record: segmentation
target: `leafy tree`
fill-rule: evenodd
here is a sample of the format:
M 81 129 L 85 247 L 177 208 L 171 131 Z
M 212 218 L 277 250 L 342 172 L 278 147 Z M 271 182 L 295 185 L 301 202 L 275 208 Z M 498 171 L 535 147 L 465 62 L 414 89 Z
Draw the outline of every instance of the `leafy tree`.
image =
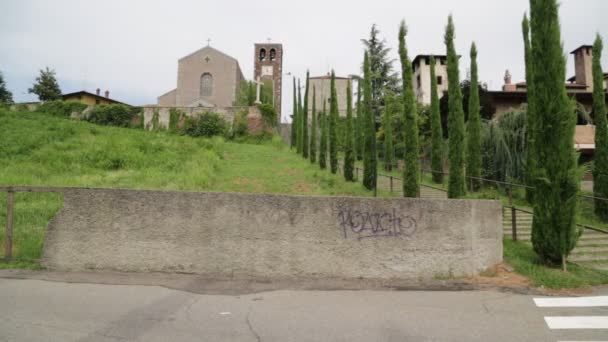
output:
M 490 95 L 486 84 L 478 84 L 478 91 L 480 106 L 480 117 L 485 120 L 489 120 L 493 119 L 496 108 L 492 96 Z M 449 98 L 449 91 L 439 100 L 442 128 L 444 134 L 444 138 L 447 138 L 448 130 Z M 471 80 L 465 79 L 460 82 L 462 98 L 464 117 L 465 122 L 468 121 L 468 115 L 469 111 L 468 107 L 469 103 L 469 99 L 471 92 Z
M 435 58 L 432 55 L 430 59 L 431 79 L 431 158 L 432 177 L 434 182 L 439 184 L 443 183 L 443 134 L 437 89 L 437 85 L 435 68 L 436 64 Z
M 364 166 L 363 175 L 363 184 L 367 189 L 371 190 L 376 188 L 377 174 L 377 159 L 375 145 L 376 140 L 375 123 L 372 107 L 372 88 L 371 81 L 372 75 L 367 50 L 364 56 L 364 94 L 363 98 L 364 138 L 364 158 L 363 162 Z
M 384 106 L 384 90 L 389 89 L 396 93 L 400 93 L 399 80 L 398 73 L 393 71 L 393 60 L 389 58 L 390 48 L 386 47 L 386 40 L 378 38 L 380 32 L 374 23 L 371 29 L 369 39 L 361 39 L 368 54 L 370 66 L 370 72 L 372 92 L 372 101 L 371 105 L 373 110 L 374 120 L 379 119 L 380 112 L 380 108 Z
M 355 140 L 353 127 L 352 106 L 352 96 L 351 83 L 352 82 L 348 81 L 347 88 L 347 107 L 346 130 L 345 135 L 346 139 L 345 144 L 344 175 L 345 179 L 348 181 L 355 181 L 354 168 L 355 159 L 354 152 L 354 146 Z
M 337 155 L 338 151 L 337 131 L 338 111 L 337 93 L 335 85 L 335 74 L 332 69 L 331 78 L 331 94 L 330 105 L 329 128 L 329 137 L 330 169 L 333 174 L 337 173 L 338 163 Z
M 594 170 L 593 168 L 594 181 L 593 188 L 595 197 L 608 198 L 608 124 L 606 114 L 605 94 L 603 90 L 603 73 L 601 63 L 601 58 L 603 46 L 602 38 L 597 33 L 593 48 L 593 59 L 592 63 L 593 81 L 593 110 L 595 117 L 596 125 Z M 604 220 L 608 220 L 608 202 L 596 198 L 595 203 L 595 213 Z
M 234 103 L 235 106 L 252 106 L 255 104 L 256 96 L 256 85 L 251 81 L 242 81 L 239 85 L 237 90 L 236 99 Z
M 313 84 L 312 106 L 311 119 L 311 133 L 310 142 L 309 155 L 311 163 L 315 164 L 316 160 L 316 156 L 317 134 L 317 124 L 316 99 L 316 88 Z
M 321 169 L 327 169 L 327 160 L 328 138 L 328 125 L 326 111 L 326 101 L 327 100 L 323 99 L 323 110 L 320 114 L 320 119 L 321 137 L 319 155 L 319 164 Z
M 419 192 L 419 174 L 420 170 L 419 159 L 419 138 L 417 110 L 412 80 L 412 66 L 410 61 L 408 55 L 405 39 L 407 32 L 405 21 L 402 20 L 399 31 L 399 53 L 402 67 L 402 71 L 404 106 L 405 138 L 405 152 L 403 178 L 403 193 L 404 197 L 417 197 Z
M 533 97 L 535 137 L 539 143 L 534 145 L 537 164 L 533 171 L 533 181 L 535 192 L 543 196 L 534 196 L 533 210 L 532 243 L 535 251 L 546 263 L 561 263 L 565 271 L 567 257 L 576 244 L 579 234 L 575 225 L 577 198 L 579 187 L 577 173 L 577 159 L 573 144 L 573 140 L 576 118 L 574 111 L 574 102 L 568 98 L 564 84 L 565 74 L 565 59 L 561 43 L 557 0 L 531 0 L 530 24 L 531 22 L 531 52 Z
M 4 103 L 5 104 L 12 104 L 13 102 L 12 93 L 7 89 L 6 84 L 4 80 L 3 74 L 0 71 L 0 104 Z
M 462 94 L 459 85 L 459 68 L 458 63 L 459 59 L 456 53 L 454 43 L 454 26 L 451 14 L 448 19 L 445 35 L 445 41 L 447 52 L 447 62 L 449 105 L 448 124 L 449 146 L 449 164 L 450 170 L 448 184 L 448 198 L 459 198 L 464 196 L 466 192 L 465 185 L 464 163 L 465 151 L 464 112 L 462 102 Z
M 526 198 L 530 204 L 533 202 L 533 195 L 534 191 L 533 186 L 533 177 L 536 161 L 534 144 L 535 138 L 535 129 L 534 125 L 535 113 L 533 99 L 535 98 L 534 93 L 533 76 L 531 49 L 531 45 L 529 36 L 530 30 L 528 17 L 524 13 L 524 17 L 522 23 L 522 27 L 524 42 L 524 47 L 526 74 L 527 94 L 528 98 L 527 109 L 527 122 L 526 127 L 527 131 L 526 136 L 526 177 L 525 181 L 529 188 L 526 188 Z
M 473 42 L 470 50 L 471 64 L 471 92 L 469 98 L 469 105 L 468 107 L 469 113 L 467 125 L 467 161 L 466 166 L 467 176 L 470 177 L 469 182 L 472 191 L 478 190 L 480 185 L 481 169 L 481 127 L 480 108 L 478 86 L 477 48 Z
M 357 160 L 363 160 L 364 152 L 364 118 L 362 105 L 361 101 L 362 93 L 361 84 L 361 80 L 358 80 L 357 85 L 358 86 L 357 95 L 356 111 L 357 115 L 356 122 L 356 132 L 355 147 Z
M 37 95 L 40 101 L 44 101 L 61 100 L 61 91 L 56 79 L 55 71 L 50 69 L 47 66 L 45 70 L 40 70 L 40 75 L 36 79 L 36 83 L 34 83 L 33 87 L 28 89 L 28 93 L 33 93 Z
M 298 78 L 298 87 L 297 110 L 298 114 L 297 119 L 298 117 L 297 126 L 298 131 L 297 134 L 297 153 L 302 155 L 303 151 L 303 115 L 302 111 L 301 88 L 300 81 Z
M 298 120 L 297 115 L 297 108 L 296 87 L 296 81 L 294 76 L 293 81 L 293 112 L 292 116 L 291 135 L 291 148 L 296 147 L 297 150 L 297 129 L 298 125 L 297 124 Z
M 383 127 L 384 135 L 384 157 L 383 162 L 384 166 L 384 170 L 388 171 L 392 171 L 395 160 L 395 154 L 394 150 L 393 141 L 392 131 L 393 131 L 391 122 L 392 120 L 391 115 L 389 109 L 385 106 L 384 113 Z
M 302 115 L 302 135 L 303 145 L 302 156 L 307 159 L 308 157 L 308 149 L 309 145 L 308 134 L 308 103 L 309 81 L 309 71 L 307 71 L 306 76 L 305 90 L 304 97 Z

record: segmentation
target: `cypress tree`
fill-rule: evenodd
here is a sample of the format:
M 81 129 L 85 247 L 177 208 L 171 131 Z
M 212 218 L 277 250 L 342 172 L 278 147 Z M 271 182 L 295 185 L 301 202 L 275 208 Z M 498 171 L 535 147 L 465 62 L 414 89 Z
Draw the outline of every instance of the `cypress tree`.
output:
M 313 84 L 312 106 L 311 119 L 311 131 L 310 144 L 309 155 L 311 163 L 315 164 L 316 160 L 316 156 L 317 134 L 317 124 L 316 101 L 316 88 Z
M 297 108 L 298 116 L 297 127 L 298 131 L 297 136 L 297 152 L 298 154 L 302 154 L 303 150 L 303 134 L 302 115 L 303 117 L 302 111 L 301 90 L 300 80 L 298 78 L 298 91 Z
M 354 152 L 354 145 L 355 141 L 353 120 L 352 113 L 352 95 L 351 84 L 350 79 L 347 84 L 346 96 L 347 98 L 347 111 L 345 139 L 345 149 L 344 170 L 344 174 L 345 180 L 350 181 L 355 181 L 354 170 L 355 157 Z
M 536 160 L 534 143 L 535 139 L 534 133 L 535 131 L 534 125 L 535 113 L 533 100 L 534 98 L 534 86 L 532 78 L 533 73 L 531 57 L 531 47 L 529 35 L 530 30 L 528 17 L 524 13 L 524 17 L 522 23 L 522 27 L 524 42 L 524 49 L 526 73 L 527 95 L 526 128 L 526 167 L 525 181 L 528 186 L 526 189 L 526 198 L 529 203 L 533 203 L 533 178 Z
M 392 171 L 393 166 L 394 164 L 395 156 L 393 142 L 393 137 L 392 132 L 393 130 L 391 120 L 391 116 L 387 106 L 384 110 L 384 158 L 383 162 L 384 166 L 384 170 L 388 171 Z
M 605 94 L 603 90 L 603 73 L 601 65 L 601 59 L 603 44 L 601 37 L 597 34 L 593 47 L 593 59 L 592 63 L 593 81 L 593 110 L 595 118 L 596 127 L 595 142 L 595 152 L 593 174 L 594 181 L 593 188 L 595 197 L 608 198 L 608 126 L 606 114 Z M 595 213 L 603 220 L 608 220 L 608 202 L 603 200 L 595 199 Z
M 297 150 L 297 134 L 298 128 L 297 130 L 298 125 L 297 108 L 296 85 L 296 81 L 294 76 L 293 81 L 293 112 L 292 116 L 291 135 L 291 148 L 296 147 Z
M 319 152 L 319 161 L 320 169 L 326 169 L 327 165 L 327 156 L 328 134 L 328 124 L 326 114 L 326 101 L 327 100 L 323 99 L 323 111 L 319 114 L 321 132 L 321 136 Z
M 366 50 L 364 57 L 364 85 L 363 106 L 362 110 L 363 114 L 364 123 L 363 127 L 364 131 L 364 158 L 363 162 L 364 166 L 363 175 L 363 185 L 370 190 L 375 189 L 376 185 L 377 169 L 377 162 L 375 152 L 375 141 L 376 137 L 375 126 L 375 120 L 372 108 L 372 97 L 371 76 L 371 72 L 368 55 Z
M 476 191 L 479 189 L 481 173 L 481 129 L 480 104 L 478 82 L 477 51 L 475 43 L 473 41 L 470 52 L 471 61 L 470 74 L 471 76 L 470 85 L 469 106 L 468 107 L 469 113 L 467 125 L 467 160 L 466 169 L 471 191 Z
M 308 158 L 308 149 L 309 145 L 308 134 L 308 103 L 309 81 L 309 71 L 307 71 L 306 76 L 305 90 L 302 114 L 302 134 L 303 148 L 302 155 L 304 158 Z
M 361 80 L 358 80 L 357 85 L 358 85 L 357 96 L 356 111 L 357 115 L 356 122 L 356 131 L 355 148 L 356 152 L 357 160 L 363 160 L 364 152 L 364 118 L 361 100 L 361 95 L 362 97 L 361 90 L 362 92 L 361 85 Z
M 405 39 L 407 32 L 405 21 L 402 20 L 399 31 L 399 53 L 402 69 L 402 80 L 404 103 L 405 142 L 405 152 L 403 178 L 403 193 L 404 197 L 417 197 L 419 192 L 419 174 L 420 170 L 419 159 L 419 146 L 418 137 L 419 135 L 417 110 L 412 80 L 412 67 L 408 55 Z
M 338 148 L 337 133 L 338 106 L 337 101 L 337 93 L 335 85 L 335 74 L 332 69 L 331 78 L 331 95 L 330 104 L 329 127 L 329 145 L 330 169 L 333 174 L 337 173 L 338 163 L 337 153 Z
M 448 198 L 455 198 L 463 197 L 466 193 L 465 186 L 464 161 L 465 157 L 465 136 L 464 115 L 462 94 L 459 82 L 459 68 L 458 63 L 459 59 L 456 53 L 454 43 L 454 26 L 452 17 L 450 14 L 444 38 L 447 51 L 447 62 L 449 107 L 448 116 L 449 158 L 449 166 L 450 170 L 448 184 Z
M 531 62 L 533 71 L 542 70 L 542 73 L 533 72 L 532 76 L 534 113 L 535 138 L 539 143 L 534 145 L 537 162 L 533 173 L 535 192 L 543 196 L 534 196 L 533 212 L 532 241 L 535 252 L 547 263 L 561 263 L 565 271 L 567 257 L 576 244 L 579 235 L 575 225 L 575 219 L 577 202 L 578 184 L 576 155 L 573 145 L 573 139 L 576 120 L 573 101 L 568 98 L 565 87 L 565 59 L 561 43 L 557 0 L 531 0 Z
M 434 182 L 439 184 L 443 183 L 443 131 L 441 121 L 440 107 L 438 98 L 436 74 L 435 69 L 436 63 L 435 59 L 432 55 L 430 59 L 431 79 L 431 161 L 432 177 Z

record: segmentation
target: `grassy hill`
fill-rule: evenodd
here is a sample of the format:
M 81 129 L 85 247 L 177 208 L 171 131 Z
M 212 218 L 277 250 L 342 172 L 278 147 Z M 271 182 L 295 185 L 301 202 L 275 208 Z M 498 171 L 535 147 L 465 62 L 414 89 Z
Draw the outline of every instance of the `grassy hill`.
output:
M 205 139 L 132 129 L 108 127 L 60 118 L 38 113 L 0 111 L 0 185 L 76 186 L 174 190 L 252 192 L 327 195 L 370 196 L 360 183 L 347 183 L 341 177 L 319 169 L 293 152 L 277 138 L 265 144 L 243 144 L 225 141 L 221 138 Z M 62 204 L 61 195 L 42 193 L 17 193 L 15 205 L 14 257 L 18 262 L 10 265 L 26 266 L 40 257 L 45 227 Z M 6 193 L 0 193 L 0 243 L 3 244 L 6 209 Z

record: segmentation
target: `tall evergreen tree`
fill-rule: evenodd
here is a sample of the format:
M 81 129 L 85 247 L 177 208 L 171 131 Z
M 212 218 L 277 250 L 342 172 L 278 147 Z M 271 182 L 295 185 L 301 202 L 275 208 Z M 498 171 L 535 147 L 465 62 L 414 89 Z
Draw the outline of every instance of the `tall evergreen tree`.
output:
M 297 100 L 296 81 L 294 76 L 293 81 L 293 112 L 292 116 L 291 135 L 291 148 L 296 147 L 297 150 L 297 135 L 298 129 L 297 104 Z
M 302 119 L 303 115 L 302 110 L 301 87 L 300 81 L 298 78 L 298 91 L 297 106 L 298 118 L 297 127 L 298 131 L 297 136 L 297 150 L 298 154 L 302 154 L 303 150 L 303 123 L 302 125 L 303 120 Z
M 531 51 L 531 46 L 529 34 L 530 30 L 528 17 L 524 13 L 524 17 L 522 23 L 522 27 L 524 42 L 524 49 L 526 73 L 527 95 L 526 126 L 526 167 L 525 181 L 528 188 L 526 188 L 526 198 L 529 203 L 533 203 L 534 184 L 533 179 L 533 175 L 535 172 L 536 158 L 535 154 L 536 150 L 534 146 L 535 138 L 535 113 L 534 98 L 533 69 Z
M 603 73 L 601 64 L 601 60 L 603 45 L 602 39 L 598 33 L 593 46 L 592 74 L 593 72 L 593 110 L 595 118 L 596 127 L 595 142 L 596 149 L 595 150 L 593 175 L 594 182 L 593 184 L 594 196 L 601 198 L 608 198 L 608 124 L 606 116 L 607 112 L 606 110 L 605 95 L 603 88 Z M 608 220 L 608 201 L 597 199 L 595 201 L 595 212 L 602 220 Z
M 392 121 L 391 115 L 387 107 L 384 108 L 384 119 L 383 123 L 384 129 L 384 161 L 383 159 L 384 170 L 388 171 L 392 171 L 395 160 L 395 154 L 393 142 L 393 130 L 391 121 Z
M 338 151 L 337 126 L 337 122 L 339 113 L 338 112 L 337 93 L 335 85 L 335 74 L 332 69 L 331 78 L 331 95 L 330 104 L 329 127 L 329 145 L 330 169 L 333 174 L 337 173 L 338 165 L 338 159 L 337 155 Z
M 412 66 L 410 61 L 408 55 L 405 39 L 407 32 L 405 21 L 402 20 L 399 31 L 399 53 L 402 69 L 402 80 L 404 103 L 405 141 L 405 150 L 403 178 L 403 193 L 404 197 L 417 197 L 419 193 L 419 178 L 420 174 L 419 149 L 419 139 L 418 117 L 412 79 Z
M 574 102 L 568 98 L 564 84 L 565 76 L 565 59 L 561 43 L 560 28 L 558 13 L 558 5 L 556 0 L 531 0 L 530 20 L 531 24 L 531 59 L 533 74 L 532 83 L 534 91 L 533 98 L 535 113 L 535 138 L 542 143 L 534 144 L 537 163 L 533 173 L 535 193 L 543 196 L 534 196 L 533 213 L 532 242 L 535 251 L 546 263 L 561 263 L 565 271 L 567 257 L 576 244 L 579 235 L 575 225 L 578 185 L 576 153 L 572 145 L 576 120 Z
M 366 50 L 364 57 L 364 92 L 363 99 L 364 139 L 364 158 L 363 162 L 364 166 L 363 175 L 363 184 L 367 189 L 371 190 L 376 188 L 377 170 L 377 158 L 375 148 L 376 133 L 375 128 L 375 118 L 373 113 L 372 104 L 371 70 L 370 68 L 368 54 Z
M 326 101 L 327 100 L 323 99 L 323 111 L 321 112 L 319 117 L 320 119 L 321 136 L 319 152 L 319 161 L 320 169 L 327 169 L 327 161 L 328 139 L 328 122 L 326 112 Z
M 308 134 L 308 104 L 309 82 L 309 71 L 307 71 L 306 76 L 305 89 L 303 105 L 302 116 L 302 131 L 303 149 L 302 154 L 304 158 L 308 159 L 308 149 L 309 145 Z
M 443 131 L 441 121 L 440 107 L 438 98 L 436 72 L 435 70 L 436 62 L 434 56 L 431 56 L 430 60 L 431 78 L 431 160 L 432 178 L 434 182 L 439 184 L 443 183 Z
M 36 82 L 33 87 L 28 89 L 28 92 L 36 94 L 41 101 L 46 101 L 61 100 L 61 91 L 58 83 L 57 83 L 55 71 L 50 69 L 47 66 L 45 70 L 40 70 L 40 75 L 36 78 Z
M 389 58 L 390 49 L 386 45 L 386 41 L 379 37 L 380 32 L 375 24 L 371 28 L 369 39 L 363 39 L 361 40 L 368 54 L 371 74 L 372 102 L 373 115 L 380 121 L 380 110 L 384 105 L 384 90 L 389 89 L 398 94 L 401 90 L 399 87 L 399 78 L 398 73 L 393 71 L 393 60 Z
M 311 163 L 316 163 L 316 157 L 317 135 L 317 123 L 316 100 L 316 88 L 313 84 L 312 106 L 311 119 L 311 129 L 309 155 Z
M 354 127 L 352 111 L 352 92 L 350 79 L 347 84 L 346 96 L 347 100 L 347 116 L 346 120 L 345 145 L 344 173 L 344 176 L 347 181 L 355 181 L 354 168 L 355 159 L 354 150 L 355 137 L 354 134 Z
M 468 111 L 469 109 L 469 113 L 467 125 L 467 158 L 466 169 L 471 191 L 476 191 L 479 189 L 481 173 L 481 129 L 480 106 L 478 79 L 477 54 L 477 48 L 473 41 L 470 52 L 471 62 L 470 73 L 471 81 Z
M 362 94 L 361 81 L 360 78 L 357 82 L 358 89 L 357 91 L 356 114 L 357 112 L 356 125 L 356 132 L 355 147 L 357 160 L 363 160 L 364 152 L 364 118 L 362 104 L 361 100 Z
M 459 68 L 458 63 L 459 59 L 456 53 L 454 43 L 454 27 L 452 15 L 448 18 L 445 35 L 445 41 L 447 53 L 447 62 L 449 105 L 448 122 L 449 152 L 449 163 L 448 198 L 459 198 L 464 196 L 466 192 L 465 185 L 464 163 L 465 155 L 465 136 L 464 113 L 462 101 L 462 95 L 459 83 Z
M 13 102 L 12 93 L 7 89 L 6 84 L 4 80 L 3 74 L 0 71 L 0 104 L 12 104 Z

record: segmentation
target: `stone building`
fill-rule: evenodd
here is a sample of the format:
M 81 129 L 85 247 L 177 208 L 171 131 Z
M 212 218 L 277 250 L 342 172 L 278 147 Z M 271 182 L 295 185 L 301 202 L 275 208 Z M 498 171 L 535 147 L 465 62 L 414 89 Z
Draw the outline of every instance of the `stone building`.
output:
M 414 90 L 418 103 L 426 105 L 430 105 L 431 101 L 431 82 L 430 78 L 431 74 L 430 63 L 430 59 L 431 55 L 417 55 L 412 62 L 413 72 L 413 84 Z M 434 55 L 436 64 L 435 69 L 438 95 L 440 99 L 444 92 L 448 90 L 447 57 L 444 55 Z
M 575 75 L 569 78 L 564 85 L 567 91 L 568 95 L 584 106 L 587 110 L 591 111 L 593 100 L 592 92 L 593 90 L 593 76 L 591 68 L 592 60 L 592 46 L 588 45 L 583 45 L 570 53 L 574 55 L 575 71 Z M 501 91 L 488 91 L 488 94 L 496 108 L 495 118 L 499 116 L 503 113 L 516 109 L 524 103 L 527 103 L 527 87 L 526 82 L 512 83 L 512 77 L 507 69 L 504 79 L 505 82 Z M 604 89 L 607 90 L 608 77 L 608 73 L 604 73 Z M 608 99 L 608 92 L 606 96 Z
M 281 114 L 282 92 L 282 72 L 283 50 L 282 44 L 272 43 L 258 43 L 254 45 L 254 82 L 269 80 L 272 85 L 273 103 L 278 114 L 278 120 L 280 121 Z
M 177 86 L 178 87 L 158 97 L 158 106 L 163 107 L 231 107 L 235 101 L 239 86 L 244 79 L 243 74 L 236 59 L 210 46 L 206 46 L 178 60 Z
M 329 112 L 330 108 L 331 86 L 331 76 L 328 72 L 328 75 L 311 77 L 309 79 L 309 89 L 308 110 L 312 111 L 312 102 L 313 86 L 316 90 L 316 110 L 319 112 L 323 110 L 323 101 L 326 101 L 327 111 Z M 338 110 L 341 117 L 346 117 L 347 107 L 347 86 L 350 78 L 346 77 L 339 77 L 335 76 L 335 83 L 337 95 Z M 353 106 L 353 116 L 356 116 L 354 105 Z M 302 96 L 304 96 L 304 88 L 302 91 Z M 351 85 L 353 88 L 356 84 Z

